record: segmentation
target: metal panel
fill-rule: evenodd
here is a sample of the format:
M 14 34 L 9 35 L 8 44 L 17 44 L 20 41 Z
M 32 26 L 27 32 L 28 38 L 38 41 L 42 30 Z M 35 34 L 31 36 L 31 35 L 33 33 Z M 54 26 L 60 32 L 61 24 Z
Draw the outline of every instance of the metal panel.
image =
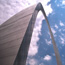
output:
M 30 15 L 26 17 L 20 19 L 14 23 L 12 23 L 3 28 L 4 27 L 0 28 L 0 37 L 7 35 L 20 29 L 25 29 L 23 28 L 27 29 L 25 27 L 27 27 L 30 19 L 32 15 Z M 26 26 L 24 26 L 24 25 L 25 25 Z
M 0 58 L 5 58 L 9 56 L 16 55 L 18 50 L 19 50 L 20 45 L 16 45 L 18 46 L 14 46 L 1 51 L 0 52 Z
M 36 6 L 35 4 L 34 6 L 32 6 L 28 8 L 27 8 L 24 10 L 15 15 L 8 20 L 0 26 L 0 65 L 13 65 L 15 59 L 17 54 L 20 47 L 20 45 L 22 41 L 24 36 L 29 23 L 33 13 Z
M 12 55 L 14 56 L 10 56 L 5 58 L 0 59 L 0 65 L 13 65 L 13 63 L 14 61 L 12 60 L 15 60 L 16 55 Z
M 0 51 L 7 49 L 14 46 L 20 45 L 22 41 L 22 38 L 18 38 L 18 39 L 13 40 L 9 42 L 2 44 L 0 44 Z

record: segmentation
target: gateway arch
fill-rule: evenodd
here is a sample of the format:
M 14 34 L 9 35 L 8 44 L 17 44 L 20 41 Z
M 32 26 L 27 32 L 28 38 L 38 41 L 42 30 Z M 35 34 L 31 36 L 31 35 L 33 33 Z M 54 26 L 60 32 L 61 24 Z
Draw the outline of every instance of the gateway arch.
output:
M 34 5 L 20 12 L 12 17 L 0 26 L 0 65 L 26 65 L 26 61 L 28 53 L 30 43 L 31 39 L 34 26 L 37 15 L 40 10 L 44 16 L 48 26 L 52 41 L 53 45 L 53 46 L 55 53 L 57 64 L 58 65 L 62 65 L 61 59 L 59 53 L 58 49 L 55 42 L 52 32 L 50 27 L 49 22 L 46 16 L 46 14 L 41 3 L 36 4 L 38 5 Z

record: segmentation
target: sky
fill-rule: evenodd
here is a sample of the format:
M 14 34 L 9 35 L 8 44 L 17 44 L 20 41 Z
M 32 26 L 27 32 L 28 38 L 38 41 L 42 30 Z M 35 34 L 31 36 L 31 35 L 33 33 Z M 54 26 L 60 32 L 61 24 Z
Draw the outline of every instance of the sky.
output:
M 1 25 L 7 20 L 14 15 L 20 11 L 26 8 L 38 3 L 39 2 L 41 2 L 43 6 L 45 11 L 51 27 L 52 33 L 53 31 L 54 38 L 56 42 L 56 44 L 58 48 L 60 55 L 62 63 L 62 65 L 65 65 L 65 22 L 64 18 L 65 20 L 65 14 L 64 16 L 65 12 L 65 0 L 0 0 L 0 25 Z M 31 40 L 30 46 L 27 59 L 26 65 L 50 65 L 54 64 L 52 65 L 57 65 L 56 59 L 52 43 L 49 31 L 47 25 L 47 24 L 45 20 L 43 15 L 42 15 L 41 11 L 40 11 L 37 16 L 36 22 L 34 28 L 33 34 Z
M 20 11 L 28 7 L 32 6 L 32 5 L 37 4 L 39 2 L 43 3 L 43 5 L 44 5 L 45 9 L 48 9 L 49 10 L 49 12 L 47 12 L 47 16 L 49 13 L 51 13 L 52 9 L 51 9 L 51 5 L 47 6 L 47 2 L 49 2 L 50 0 L 0 0 L 0 26 L 1 24 Z M 50 10 L 49 9 L 50 9 Z M 47 11 L 47 10 L 46 11 Z

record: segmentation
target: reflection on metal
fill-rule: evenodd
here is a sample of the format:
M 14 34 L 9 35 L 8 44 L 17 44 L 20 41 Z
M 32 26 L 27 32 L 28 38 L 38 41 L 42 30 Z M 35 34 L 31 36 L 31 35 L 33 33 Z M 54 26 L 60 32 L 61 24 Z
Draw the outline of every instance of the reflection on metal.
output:
M 29 47 L 30 43 L 33 30 L 36 18 L 39 11 L 41 10 L 44 16 L 48 26 L 50 33 L 53 45 L 56 57 L 57 63 L 57 65 L 62 65 L 61 59 L 59 53 L 58 49 L 55 42 L 51 29 L 47 18 L 46 15 L 46 14 L 41 4 L 40 2 L 39 5 L 38 3 L 33 13 L 32 18 L 31 18 L 27 29 L 25 34 L 21 45 L 16 58 L 14 64 L 15 65 L 26 65 L 26 61 Z

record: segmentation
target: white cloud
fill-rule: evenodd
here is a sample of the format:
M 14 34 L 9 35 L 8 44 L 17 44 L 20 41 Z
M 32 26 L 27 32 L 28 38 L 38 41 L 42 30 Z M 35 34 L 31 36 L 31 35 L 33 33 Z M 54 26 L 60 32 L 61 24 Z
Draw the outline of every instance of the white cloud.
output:
M 65 57 L 63 54 L 62 53 L 62 57 Z
M 45 40 L 48 45 L 52 44 L 51 43 L 51 39 L 49 42 L 46 38 Z
M 61 44 L 65 45 L 63 44 L 65 44 L 64 38 L 60 36 L 59 36 L 61 40 Z
M 51 56 L 47 55 L 43 58 L 45 61 L 49 61 L 53 58 Z
M 60 20 L 60 26 L 64 26 L 64 25 Z
M 56 25 L 55 23 L 55 28 L 58 29 L 57 23 Z
M 61 32 L 61 29 L 59 29 L 59 32 Z
M 55 4 L 59 7 L 65 8 L 65 0 L 58 0 L 60 1 L 56 0 L 55 0 Z
M 36 44 L 32 44 L 36 42 L 32 41 L 34 42 L 30 44 L 29 53 L 28 54 L 29 56 L 33 56 L 37 54 L 38 50 L 38 46 Z
M 37 2 L 41 2 L 43 6 L 47 16 L 51 13 L 52 13 L 53 9 L 52 11 L 51 4 L 47 5 L 48 2 L 50 2 L 50 0 L 37 0 Z
M 65 4 L 65 0 L 63 0 L 62 3 L 64 6 Z
M 51 5 L 52 4 L 49 5 L 44 7 L 47 17 L 51 12 L 52 14 L 53 9 L 52 11 Z
M 47 5 L 48 2 L 50 2 L 50 0 L 37 0 L 37 2 L 41 2 L 43 5 Z
M 38 47 L 37 42 L 39 41 L 39 37 L 37 36 L 41 35 L 41 29 L 42 25 L 41 27 L 42 23 L 43 17 L 40 18 L 39 16 L 40 12 L 39 12 L 37 17 L 35 25 L 32 36 L 30 46 L 28 56 L 33 56 L 37 54 L 38 52 Z
M 51 29 L 53 34 L 57 33 L 56 32 L 52 27 Z
M 31 65 L 37 65 L 37 60 L 35 59 L 30 59 L 28 60 L 26 65 L 28 64 Z

